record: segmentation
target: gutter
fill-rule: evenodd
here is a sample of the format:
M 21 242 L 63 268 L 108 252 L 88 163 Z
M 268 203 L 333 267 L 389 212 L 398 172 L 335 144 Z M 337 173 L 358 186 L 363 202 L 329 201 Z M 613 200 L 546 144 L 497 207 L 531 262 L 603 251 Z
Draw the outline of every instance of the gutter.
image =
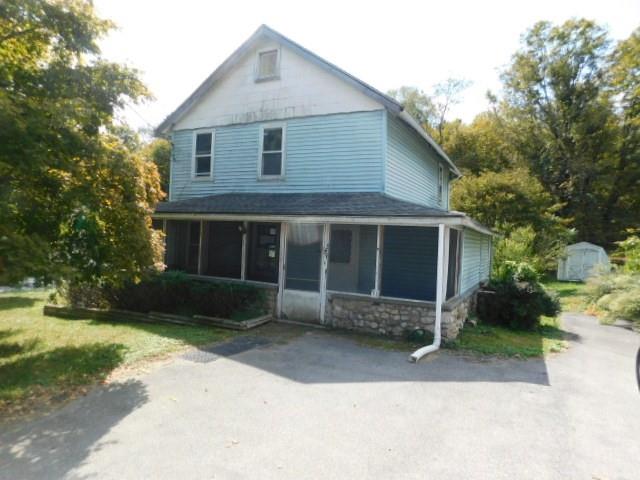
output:
M 444 224 L 438 224 L 438 248 L 436 292 L 436 302 L 435 309 L 436 315 L 434 327 L 434 339 L 432 344 L 422 347 L 411 354 L 408 359 L 409 362 L 416 363 L 423 357 L 428 354 L 436 351 L 440 348 L 441 342 L 441 325 L 443 301 L 443 293 L 444 285 L 442 285 L 444 277 L 444 246 L 445 229 Z

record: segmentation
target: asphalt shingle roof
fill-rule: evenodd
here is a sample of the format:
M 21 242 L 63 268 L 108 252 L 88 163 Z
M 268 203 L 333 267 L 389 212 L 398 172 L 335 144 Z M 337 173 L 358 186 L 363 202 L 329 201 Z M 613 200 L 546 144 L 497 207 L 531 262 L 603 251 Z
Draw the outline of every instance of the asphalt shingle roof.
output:
M 371 193 L 228 193 L 161 203 L 156 208 L 157 214 L 229 214 L 329 216 L 367 216 L 378 217 L 382 216 L 399 217 L 465 217 L 462 213 L 432 208 L 400 200 L 381 193 L 369 192 Z

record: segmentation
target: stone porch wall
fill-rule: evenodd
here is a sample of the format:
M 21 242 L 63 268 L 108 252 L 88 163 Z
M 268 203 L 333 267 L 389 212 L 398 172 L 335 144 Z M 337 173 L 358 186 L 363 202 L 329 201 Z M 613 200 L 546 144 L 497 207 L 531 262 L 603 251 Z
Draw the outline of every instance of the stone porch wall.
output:
M 339 328 L 374 334 L 400 337 L 411 331 L 418 329 L 423 329 L 433 332 L 435 321 L 435 304 L 431 302 L 412 301 L 380 298 L 376 299 L 361 296 L 338 293 L 329 293 L 327 302 L 326 319 L 328 325 Z M 475 290 L 453 299 L 446 303 L 443 308 L 441 331 L 443 340 L 451 340 L 456 338 L 470 313 L 475 307 Z

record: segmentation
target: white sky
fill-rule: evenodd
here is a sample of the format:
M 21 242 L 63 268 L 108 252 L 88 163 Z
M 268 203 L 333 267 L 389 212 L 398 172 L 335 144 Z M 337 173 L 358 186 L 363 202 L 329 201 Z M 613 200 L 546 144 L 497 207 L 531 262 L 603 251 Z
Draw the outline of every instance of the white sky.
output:
M 111 60 L 125 63 L 140 70 L 144 81 L 156 97 L 155 101 L 129 109 L 125 116 L 132 126 L 156 125 L 170 113 L 228 56 L 263 23 L 267 25 L 382 91 L 404 85 L 413 85 L 429 91 L 434 84 L 449 77 L 464 78 L 474 82 L 451 115 L 468 121 L 488 106 L 484 96 L 487 90 L 499 91 L 499 71 L 518 47 L 520 35 L 538 20 L 561 22 L 571 17 L 585 17 L 607 26 L 615 39 L 626 38 L 640 23 L 640 0 L 546 0 L 422 1 L 412 2 L 397 0 L 359 2 L 346 0 L 294 1 L 290 2 L 230 0 L 224 1 L 170 0 L 95 0 L 98 15 L 115 21 L 119 28 L 101 42 L 103 55 Z

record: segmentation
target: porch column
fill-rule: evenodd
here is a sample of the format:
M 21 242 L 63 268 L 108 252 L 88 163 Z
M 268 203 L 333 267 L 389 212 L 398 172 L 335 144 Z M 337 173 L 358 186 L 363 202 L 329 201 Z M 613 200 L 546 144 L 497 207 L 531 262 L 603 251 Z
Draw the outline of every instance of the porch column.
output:
M 441 325 L 443 298 L 443 281 L 445 278 L 445 270 L 444 266 L 445 253 L 448 248 L 445 244 L 445 224 L 438 224 L 438 254 L 437 258 L 436 299 L 435 312 L 436 314 L 434 330 L 434 345 L 439 346 L 441 341 Z
M 381 291 L 381 286 L 382 264 L 383 259 L 382 256 L 383 245 L 384 225 L 377 225 L 377 238 L 376 249 L 375 270 L 374 289 L 373 296 L 377 298 L 380 297 Z
M 444 240 L 444 246 L 443 269 L 443 277 L 441 286 L 443 294 L 443 302 L 446 302 L 447 296 L 448 273 L 449 259 L 450 235 L 451 227 L 445 227 Z
M 276 303 L 276 315 L 278 319 L 282 316 L 282 310 L 285 281 L 286 259 L 286 250 L 288 226 L 287 222 L 281 222 L 280 227 L 279 261 L 278 270 L 278 287 Z
M 325 316 L 327 292 L 327 277 L 329 258 L 330 225 L 329 223 L 324 223 L 323 228 L 321 258 L 320 285 L 320 323 L 325 324 Z

